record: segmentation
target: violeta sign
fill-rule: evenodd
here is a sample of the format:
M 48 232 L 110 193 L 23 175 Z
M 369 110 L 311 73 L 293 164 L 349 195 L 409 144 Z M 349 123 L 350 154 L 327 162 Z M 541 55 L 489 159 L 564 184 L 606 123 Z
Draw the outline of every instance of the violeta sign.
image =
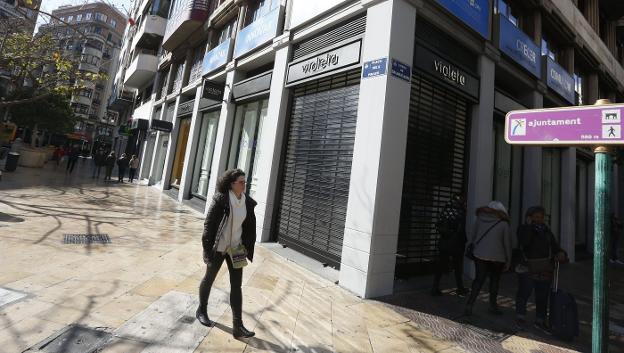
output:
M 624 105 L 619 104 L 612 105 L 586 106 L 546 109 L 522 110 L 509 112 L 506 117 L 505 130 L 505 137 L 508 144 L 525 145 L 601 145 L 624 144 L 622 133 L 622 118 L 624 114 Z

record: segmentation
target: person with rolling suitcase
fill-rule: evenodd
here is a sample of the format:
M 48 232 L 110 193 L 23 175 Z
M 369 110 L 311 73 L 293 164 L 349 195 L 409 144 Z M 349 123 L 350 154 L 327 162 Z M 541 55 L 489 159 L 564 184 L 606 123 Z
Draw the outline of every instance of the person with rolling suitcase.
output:
M 560 263 L 556 261 L 555 266 L 553 289 L 550 298 L 550 308 L 549 317 L 551 333 L 555 336 L 563 340 L 570 341 L 579 335 L 579 324 L 577 304 L 574 296 L 570 293 L 558 288 L 559 276 L 559 267 Z

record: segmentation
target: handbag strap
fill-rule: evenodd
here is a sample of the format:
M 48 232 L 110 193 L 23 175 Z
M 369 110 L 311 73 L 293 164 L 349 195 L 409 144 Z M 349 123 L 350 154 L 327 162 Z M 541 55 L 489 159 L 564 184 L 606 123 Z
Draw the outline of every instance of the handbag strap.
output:
M 500 220 L 497 222 L 488 229 L 487 230 L 478 240 L 475 244 L 476 245 L 478 245 L 487 234 L 497 225 L 501 222 L 503 221 L 501 220 Z

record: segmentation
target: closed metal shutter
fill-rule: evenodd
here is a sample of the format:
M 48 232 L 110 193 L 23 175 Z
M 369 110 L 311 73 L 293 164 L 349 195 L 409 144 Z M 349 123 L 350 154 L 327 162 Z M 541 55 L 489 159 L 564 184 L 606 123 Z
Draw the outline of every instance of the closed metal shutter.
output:
M 360 75 L 359 69 L 299 86 L 294 89 L 284 165 L 278 216 L 278 241 L 331 266 L 339 267 L 342 248 L 356 125 Z
M 463 192 L 465 188 L 466 170 L 467 163 L 466 152 L 467 144 L 466 137 L 469 103 L 464 97 L 454 91 L 433 82 L 418 72 L 413 72 L 412 79 L 407 147 L 397 257 L 397 275 L 402 276 L 430 272 L 436 257 L 438 236 L 434 227 L 438 215 L 454 193 Z

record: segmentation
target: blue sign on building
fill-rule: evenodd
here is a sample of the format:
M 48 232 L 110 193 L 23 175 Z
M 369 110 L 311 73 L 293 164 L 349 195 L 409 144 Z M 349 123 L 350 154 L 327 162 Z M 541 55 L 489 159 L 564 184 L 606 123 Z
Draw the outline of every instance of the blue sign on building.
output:
M 387 65 L 387 58 L 383 58 L 374 60 L 364 62 L 362 72 L 362 78 L 366 78 L 379 76 L 386 75 Z
M 546 82 L 548 86 L 564 98 L 565 100 L 574 105 L 575 103 L 575 82 L 573 76 L 569 74 L 566 70 L 550 58 L 546 56 Z
M 280 6 L 278 6 L 269 13 L 261 17 L 240 31 L 237 36 L 234 52 L 234 57 L 237 58 L 244 54 L 261 45 L 266 43 L 277 35 L 278 23 L 280 11 Z
M 396 77 L 404 80 L 408 82 L 412 81 L 411 80 L 411 67 L 395 59 L 391 59 L 391 74 Z
M 541 52 L 539 47 L 534 43 L 532 39 L 525 34 L 518 28 L 513 25 L 506 17 L 500 15 L 499 45 L 499 49 L 512 59 L 523 67 L 536 77 L 540 78 L 541 74 Z
M 203 61 L 202 73 L 205 75 L 218 68 L 226 64 L 228 60 L 231 39 L 227 39 L 227 40 L 215 47 L 205 54 Z
M 490 14 L 491 10 L 489 0 L 437 0 L 437 2 L 467 25 L 476 31 L 484 38 L 489 39 L 490 31 L 489 32 Z

